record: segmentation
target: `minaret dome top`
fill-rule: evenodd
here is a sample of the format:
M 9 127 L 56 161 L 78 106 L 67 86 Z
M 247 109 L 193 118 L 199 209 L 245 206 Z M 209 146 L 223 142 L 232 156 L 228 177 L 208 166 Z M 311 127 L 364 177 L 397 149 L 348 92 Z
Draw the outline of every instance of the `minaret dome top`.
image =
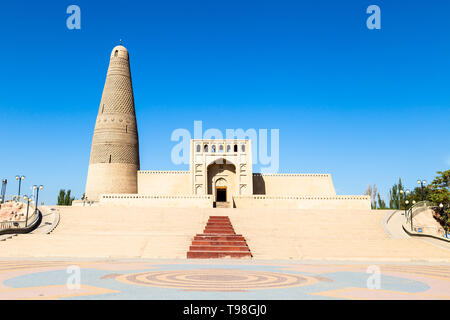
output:
M 111 54 L 111 59 L 114 58 L 118 58 L 116 57 L 122 58 L 128 60 L 128 50 L 123 46 L 121 45 L 117 45 L 119 46 L 114 47 Z

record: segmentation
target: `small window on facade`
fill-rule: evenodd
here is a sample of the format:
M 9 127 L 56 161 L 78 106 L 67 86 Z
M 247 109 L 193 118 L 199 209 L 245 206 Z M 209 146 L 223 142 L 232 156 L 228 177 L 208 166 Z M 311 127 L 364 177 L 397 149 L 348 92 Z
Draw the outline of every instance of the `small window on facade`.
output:
M 214 144 L 211 148 L 211 152 L 216 152 L 216 147 Z
M 227 145 L 227 152 L 231 152 L 231 146 L 229 145 Z
M 114 56 L 117 57 L 118 55 L 118 50 L 116 50 Z
M 204 152 L 208 152 L 208 146 L 206 143 L 204 146 Z
M 126 134 L 128 132 L 127 128 L 129 127 L 126 125 Z
M 111 163 L 112 159 L 112 155 L 110 155 L 109 158 L 109 163 Z
M 196 147 L 196 151 L 198 154 L 201 150 L 201 147 L 202 146 L 198 145 Z
M 219 148 L 219 152 L 223 152 L 224 148 L 223 150 L 223 145 L 220 145 Z
M 234 148 L 234 152 L 238 152 L 238 147 L 235 143 Z
M 241 145 L 241 151 L 244 152 L 245 152 L 245 145 Z

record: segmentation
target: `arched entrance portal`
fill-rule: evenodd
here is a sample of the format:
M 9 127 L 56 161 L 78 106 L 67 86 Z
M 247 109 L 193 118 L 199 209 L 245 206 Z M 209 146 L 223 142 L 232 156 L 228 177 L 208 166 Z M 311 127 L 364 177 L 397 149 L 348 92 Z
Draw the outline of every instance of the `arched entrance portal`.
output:
M 208 166 L 207 170 L 208 194 L 213 195 L 216 207 L 227 207 L 232 206 L 232 198 L 235 189 L 235 185 L 236 169 L 234 165 L 230 163 L 223 159 L 214 162 Z

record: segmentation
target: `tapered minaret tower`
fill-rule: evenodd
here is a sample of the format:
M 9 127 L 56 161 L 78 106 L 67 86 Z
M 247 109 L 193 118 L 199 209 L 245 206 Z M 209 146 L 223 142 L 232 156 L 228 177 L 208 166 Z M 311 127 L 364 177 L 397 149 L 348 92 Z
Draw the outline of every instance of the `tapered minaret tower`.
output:
M 139 155 L 139 145 L 133 93 L 128 50 L 120 45 L 114 48 L 111 54 L 110 62 L 98 114 L 93 137 L 90 160 L 86 185 L 86 195 L 88 200 L 97 201 L 102 194 L 113 193 L 137 193 L 137 172 L 140 166 Z

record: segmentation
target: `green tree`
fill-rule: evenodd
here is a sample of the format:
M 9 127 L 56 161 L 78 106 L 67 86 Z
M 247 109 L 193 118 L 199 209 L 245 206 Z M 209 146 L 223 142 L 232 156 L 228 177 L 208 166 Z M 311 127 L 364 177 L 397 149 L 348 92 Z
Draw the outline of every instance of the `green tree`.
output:
M 401 209 L 402 207 L 403 197 L 399 190 L 401 190 L 405 191 L 402 182 L 401 178 L 399 178 L 399 182 L 396 184 L 394 184 L 389 192 L 389 208 L 392 209 Z M 403 207 L 404 209 L 404 204 Z
M 57 205 L 64 205 L 65 197 L 65 193 L 66 193 L 64 189 L 61 189 L 59 192 L 58 198 L 57 201 Z
M 386 209 L 386 204 L 384 200 L 382 200 L 380 195 L 378 192 L 377 196 L 378 208 L 381 209 Z
M 63 206 L 71 206 L 74 199 L 76 198 L 72 197 L 71 196 L 71 192 L 70 188 L 66 193 L 65 189 L 61 189 L 58 196 L 57 203 L 58 205 Z
M 433 180 L 427 188 L 427 200 L 432 202 L 438 205 L 442 203 L 444 206 L 444 209 L 436 208 L 436 211 L 439 215 L 439 219 L 442 225 L 445 227 L 445 225 L 450 226 L 450 218 L 449 220 L 450 212 L 450 170 L 444 171 L 437 171 L 438 176 Z
M 427 193 L 426 195 L 428 200 L 437 204 L 441 204 L 448 205 L 450 201 L 450 170 L 445 171 L 438 171 L 437 173 L 438 175 L 431 183 L 427 188 Z

